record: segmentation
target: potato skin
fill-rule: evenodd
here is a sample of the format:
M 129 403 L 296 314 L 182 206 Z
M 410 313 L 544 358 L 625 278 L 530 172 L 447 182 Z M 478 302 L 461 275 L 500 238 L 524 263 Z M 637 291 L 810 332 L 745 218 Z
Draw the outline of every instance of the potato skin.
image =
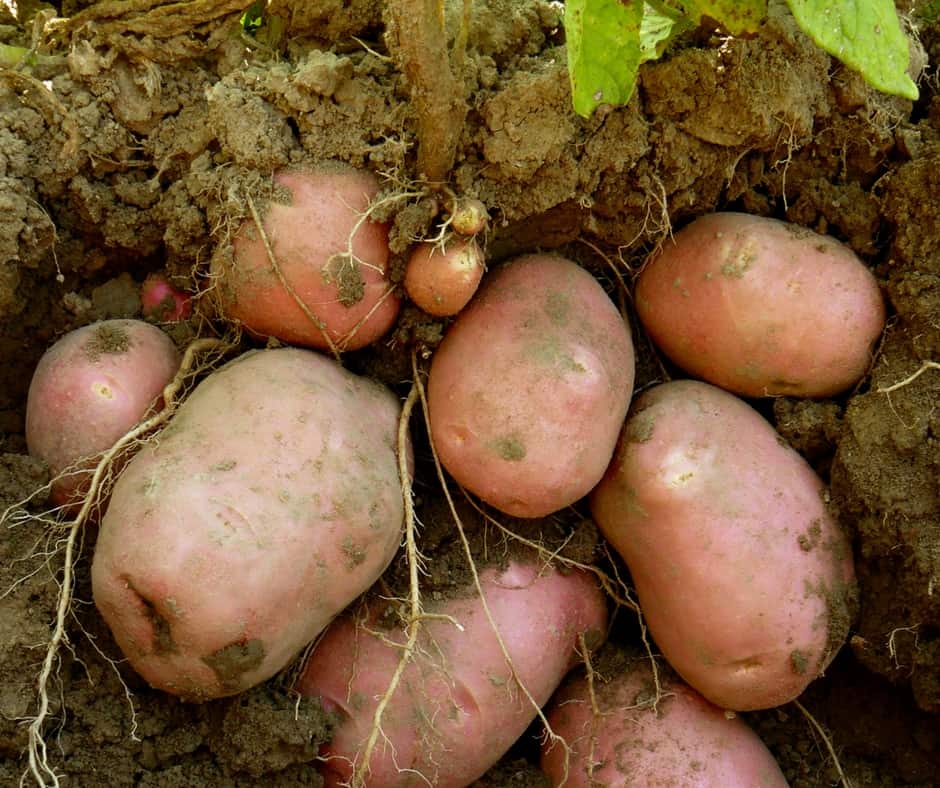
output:
M 282 275 L 340 350 L 354 350 L 368 345 L 387 332 L 397 317 L 400 301 L 386 277 L 389 253 L 387 226 L 368 220 L 355 228 L 361 215 L 378 192 L 378 183 L 372 174 L 334 163 L 317 170 L 283 170 L 275 175 L 275 182 L 290 193 L 290 203 L 271 201 L 264 212 L 263 225 Z M 292 344 L 321 349 L 330 347 L 323 333 L 285 289 L 272 266 L 262 239 L 251 218 L 241 225 L 230 247 L 221 246 L 213 257 L 212 270 L 223 316 L 242 324 L 256 334 L 275 337 Z M 353 235 L 352 251 L 360 262 L 352 262 L 341 256 L 347 251 L 349 235 Z
M 610 458 L 632 394 L 634 374 L 633 346 L 627 325 L 597 281 L 577 264 L 557 256 L 534 254 L 521 257 L 490 273 L 471 304 L 456 319 L 433 357 L 428 386 L 431 432 L 441 462 L 459 483 L 495 507 L 517 517 L 538 517 L 557 511 L 586 495 L 602 476 Z
M 833 239 L 792 224 L 766 218 L 731 212 L 705 215 L 681 230 L 641 272 L 636 285 L 635 303 L 638 315 L 653 341 L 677 364 L 692 375 L 744 396 L 788 395 L 806 397 L 827 397 L 848 389 L 864 376 L 871 359 L 871 352 L 885 325 L 884 303 L 874 276 L 848 247 Z
M 426 619 L 416 652 L 382 718 L 388 743 L 374 750 L 368 786 L 391 788 L 420 785 L 467 786 L 498 761 L 536 716 L 536 711 L 517 686 L 474 589 L 468 588 L 463 596 L 426 605 L 426 612 L 454 617 L 465 629 L 461 632 L 451 622 L 440 619 Z M 604 595 L 588 572 L 575 571 L 563 574 L 548 566 L 514 562 L 504 570 L 487 569 L 481 572 L 481 584 L 490 610 L 515 666 L 515 676 L 522 681 L 540 706 L 545 703 L 577 658 L 578 635 L 583 633 L 589 648 L 601 644 L 607 624 Z M 324 635 L 309 660 L 296 688 L 304 695 L 317 697 L 342 717 L 333 739 L 320 754 L 328 759 L 320 767 L 328 788 L 348 784 L 354 760 L 366 742 L 375 710 L 396 669 L 401 652 L 360 626 L 348 615 L 334 622 Z M 402 631 L 382 632 L 400 644 L 407 639 Z M 379 631 L 377 609 L 370 605 L 373 614 L 367 626 Z
M 404 284 L 409 297 L 418 307 L 429 314 L 442 317 L 456 315 L 465 307 L 477 290 L 484 272 L 484 255 L 475 240 L 471 239 L 452 241 L 443 250 L 438 244 L 427 242 L 419 244 L 411 253 L 406 268 Z
M 156 273 L 148 275 L 141 287 L 140 296 L 142 313 L 145 318 L 152 321 L 162 323 L 170 323 L 188 320 L 192 313 L 192 298 L 189 294 L 173 285 L 164 275 Z
M 79 328 L 62 337 L 41 358 L 30 384 L 26 414 L 26 438 L 30 454 L 46 461 L 53 478 L 78 461 L 104 452 L 159 405 L 163 390 L 177 372 L 180 361 L 175 345 L 159 328 L 138 320 L 121 319 L 104 321 Z M 51 499 L 57 504 L 77 503 L 91 479 L 91 470 L 78 470 L 52 482 Z M 79 465 L 89 469 L 94 466 L 91 462 Z
M 631 572 L 649 629 L 670 665 L 693 687 L 714 704 L 737 711 L 772 707 L 791 701 L 824 670 L 844 641 L 854 613 L 855 581 L 849 542 L 825 509 L 822 483 L 804 460 L 747 404 L 719 388 L 695 381 L 675 381 L 652 388 L 639 397 L 624 427 L 611 467 L 591 496 L 591 508 L 599 528 L 625 560 Z
M 255 685 L 277 672 L 348 604 L 373 583 L 393 558 L 402 536 L 403 506 L 395 446 L 400 404 L 389 390 L 348 372 L 320 354 L 295 348 L 248 352 L 203 380 L 181 407 L 166 430 L 141 449 L 118 480 L 98 538 L 92 569 L 94 601 L 132 666 L 153 686 L 194 701 L 230 695 Z
M 656 695 L 655 682 L 646 659 L 607 679 L 595 677 L 594 695 L 600 717 L 595 721 L 587 678 L 579 675 L 569 680 L 554 695 L 546 713 L 550 726 L 571 746 L 566 783 L 564 748 L 546 740 L 542 745 L 541 767 L 555 788 L 593 788 L 597 786 L 672 786 L 679 788 L 786 788 L 787 782 L 774 758 L 760 739 L 740 717 L 728 718 L 723 710 L 709 703 L 690 687 L 660 670 L 660 685 L 663 694 L 654 709 L 651 704 Z M 589 761 L 593 758 L 593 772 L 588 771 Z

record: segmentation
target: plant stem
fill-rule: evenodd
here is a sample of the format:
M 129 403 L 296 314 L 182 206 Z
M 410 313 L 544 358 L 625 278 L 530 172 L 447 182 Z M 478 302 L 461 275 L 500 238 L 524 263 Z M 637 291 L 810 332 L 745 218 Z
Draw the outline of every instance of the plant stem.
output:
M 442 4 L 437 0 L 390 0 L 386 6 L 387 40 L 389 50 L 411 88 L 411 97 L 417 115 L 418 131 L 418 174 L 432 184 L 443 184 L 452 168 L 467 109 L 462 82 L 454 71 L 455 63 L 448 51 Z M 455 61 L 462 61 L 462 52 L 456 52 Z

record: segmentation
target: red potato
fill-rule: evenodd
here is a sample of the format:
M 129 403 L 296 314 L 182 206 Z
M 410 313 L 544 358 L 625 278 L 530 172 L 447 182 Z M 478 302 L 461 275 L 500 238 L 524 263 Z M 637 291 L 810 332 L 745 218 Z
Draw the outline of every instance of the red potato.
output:
M 744 396 L 789 395 L 807 397 L 828 397 L 850 388 L 862 378 L 870 364 L 872 348 L 885 326 L 885 307 L 875 278 L 851 250 L 832 238 L 776 220 L 735 213 L 717 213 L 701 217 L 679 232 L 645 267 L 637 280 L 635 302 L 639 317 L 654 342 L 680 367 L 697 377 Z
M 561 257 L 537 254 L 524 256 L 490 273 L 479 293 L 454 322 L 434 356 L 428 382 L 431 436 L 441 461 L 457 482 L 500 510 L 518 517 L 541 517 L 576 502 L 596 485 L 608 464 L 631 397 L 634 375 L 633 347 L 628 328 L 599 283 L 581 267 Z
M 145 318 L 159 322 L 177 322 L 186 320 L 192 315 L 192 301 L 190 295 L 171 284 L 165 277 L 159 274 L 151 274 L 145 280 L 141 288 L 141 298 L 142 312 Z
M 810 467 L 753 408 L 730 394 L 703 382 L 677 381 L 651 388 L 636 400 L 608 472 L 591 496 L 591 508 L 598 526 L 629 566 L 649 629 L 670 665 L 693 687 L 713 703 L 727 709 L 746 710 L 774 707 L 793 700 L 824 670 L 844 642 L 854 612 L 855 584 L 851 550 L 846 538 L 825 508 L 823 484 Z
M 180 360 L 174 343 L 158 328 L 138 320 L 109 320 L 82 327 L 64 336 L 47 351 L 38 364 L 30 385 L 26 414 L 26 436 L 29 452 L 47 463 L 54 479 L 51 492 L 52 501 L 59 505 L 77 503 L 90 482 L 96 456 L 107 450 L 160 404 L 163 390 L 177 372 Z
M 452 316 L 460 312 L 475 294 L 484 273 L 484 261 L 482 252 L 474 239 L 452 242 L 444 249 L 433 243 L 420 243 L 410 255 L 406 268 L 404 284 L 407 294 L 416 305 L 424 311 L 435 316 Z
M 788 784 L 777 763 L 758 736 L 738 717 L 731 717 L 683 683 L 660 673 L 661 696 L 655 706 L 656 688 L 648 662 L 644 659 L 606 681 L 595 673 L 594 698 L 598 707 L 596 717 L 587 678 L 579 676 L 567 681 L 553 697 L 546 714 L 553 731 L 567 742 L 571 749 L 567 764 L 563 747 L 547 740 L 542 745 L 541 767 L 554 787 L 572 788 L 669 786 L 688 788 L 785 788 Z
M 321 354 L 294 348 L 247 353 L 207 377 L 180 407 L 169 426 L 135 456 L 117 482 L 97 542 L 92 569 L 93 599 L 131 665 L 153 686 L 195 701 L 235 694 L 265 680 L 282 668 L 339 613 L 378 578 L 394 556 L 402 536 L 403 510 L 396 447 L 400 403 L 385 387 L 354 375 Z
M 385 334 L 397 318 L 400 302 L 387 278 L 389 251 L 387 226 L 362 218 L 379 189 L 376 179 L 369 173 L 335 164 L 314 171 L 284 170 L 275 175 L 275 183 L 289 194 L 286 203 L 274 199 L 264 211 L 263 227 L 279 270 L 294 293 L 284 287 L 254 222 L 249 218 L 238 230 L 230 247 L 219 247 L 211 264 L 223 315 L 260 335 L 273 336 L 290 343 L 320 349 L 329 348 L 328 338 L 339 350 L 352 350 L 366 346 Z M 350 237 L 352 258 L 348 253 Z
M 404 672 L 399 687 L 383 713 L 383 737 L 372 755 L 367 785 L 382 788 L 428 785 L 456 787 L 469 785 L 502 757 L 536 716 L 536 710 L 518 687 L 520 680 L 541 707 L 576 661 L 580 633 L 590 648 L 601 644 L 607 624 L 604 595 L 588 572 L 559 572 L 543 565 L 513 563 L 505 570 L 485 569 L 480 575 L 485 597 L 515 668 L 509 668 L 477 594 L 468 588 L 464 597 L 428 604 L 425 612 L 439 617 L 424 620 L 417 653 Z M 330 626 L 308 661 L 297 687 L 302 694 L 318 698 L 342 718 L 331 742 L 323 751 L 322 771 L 327 787 L 347 785 L 369 734 L 374 712 L 396 669 L 406 637 L 402 631 L 377 633 L 379 616 L 374 610 L 370 621 L 358 623 L 348 615 Z M 461 630 L 440 616 L 451 616 L 462 626 Z

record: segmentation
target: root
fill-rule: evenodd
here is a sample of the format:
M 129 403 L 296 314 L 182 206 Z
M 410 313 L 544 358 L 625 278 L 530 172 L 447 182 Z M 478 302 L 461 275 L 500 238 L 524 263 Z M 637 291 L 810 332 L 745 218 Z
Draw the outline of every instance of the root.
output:
M 852 784 L 845 774 L 834 748 L 831 738 L 822 726 L 808 710 L 797 700 L 792 701 L 796 707 L 804 716 L 818 735 L 821 737 L 838 773 L 843 788 L 853 788 Z
M 258 209 L 250 193 L 244 197 L 249 213 L 264 247 L 271 268 L 281 285 L 309 321 L 322 335 L 330 352 L 336 361 L 341 363 L 341 352 L 347 348 L 350 341 L 375 312 L 394 293 L 394 287 L 390 285 L 371 309 L 352 329 L 341 337 L 338 343 L 332 338 L 325 323 L 300 296 L 284 274 L 275 254 Z M 385 272 L 374 265 L 363 260 L 356 255 L 353 249 L 353 240 L 365 222 L 370 220 L 375 213 L 391 204 L 405 200 L 424 196 L 424 191 L 402 191 L 387 196 L 373 203 L 364 211 L 360 212 L 354 225 L 348 236 L 346 250 L 335 254 L 327 261 L 327 266 L 338 260 L 340 266 L 361 266 Z
M 66 623 L 72 608 L 75 579 L 75 565 L 85 525 L 101 500 L 114 463 L 124 451 L 164 424 L 177 409 L 185 382 L 200 370 L 194 366 L 197 357 L 208 352 L 222 353 L 230 346 L 221 340 L 206 338 L 196 340 L 187 347 L 180 367 L 173 379 L 163 390 L 164 408 L 141 422 L 114 443 L 111 448 L 102 454 L 96 465 L 88 491 L 78 512 L 66 526 L 68 534 L 65 540 L 63 570 L 58 599 L 54 626 L 37 681 L 37 712 L 28 722 L 28 770 L 23 779 L 31 774 L 37 785 L 59 787 L 59 777 L 49 762 L 44 730 L 50 711 L 49 686 L 55 675 L 61 646 L 68 646 Z M 3 516 L 9 516 L 9 508 Z
M 453 237 L 453 233 L 450 228 L 453 222 L 453 215 L 449 214 L 443 221 L 439 223 L 437 230 L 433 236 L 425 238 L 419 238 L 413 239 L 418 243 L 428 243 L 436 247 L 440 254 L 444 252 Z
M 345 252 L 334 255 L 328 263 L 337 257 L 343 258 L 343 262 L 356 263 L 384 274 L 384 270 L 359 258 L 353 251 L 353 241 L 365 222 L 370 221 L 377 212 L 394 204 L 409 199 L 417 199 L 426 196 L 426 191 L 412 188 L 410 184 L 404 184 L 392 176 L 387 176 L 389 181 L 395 184 L 398 190 L 370 203 L 366 210 L 360 212 L 354 225 L 347 238 L 347 246 Z M 346 207 L 351 207 L 346 203 Z
M 789 207 L 786 193 L 787 175 L 792 158 L 796 145 L 796 131 L 793 122 L 780 117 L 779 120 L 781 124 L 781 133 L 785 127 L 788 132 L 786 143 L 787 156 L 775 162 L 775 168 L 783 167 L 781 175 L 781 193 L 784 210 L 786 213 Z
M 495 527 L 504 535 L 532 549 L 547 562 L 554 562 L 570 568 L 575 568 L 592 573 L 597 579 L 605 593 L 619 607 L 623 607 L 633 611 L 637 618 L 641 640 L 650 663 L 656 694 L 651 706 L 656 709 L 664 694 L 661 686 L 659 669 L 649 636 L 642 611 L 635 599 L 629 586 L 617 573 L 616 564 L 608 554 L 609 561 L 616 575 L 612 577 L 596 566 L 562 556 L 563 545 L 554 551 L 549 551 L 542 545 L 513 532 L 485 511 L 466 491 L 460 488 L 469 504 L 488 522 Z
M 324 338 L 330 351 L 338 363 L 342 361 L 340 353 L 327 330 L 324 321 L 317 316 L 299 296 L 283 274 L 274 252 L 257 208 L 251 195 L 247 194 L 246 199 L 252 219 L 263 245 L 272 269 L 282 286 L 309 320 L 320 332 Z
M 413 386 L 417 389 L 421 401 L 422 411 L 429 437 L 430 448 L 438 478 L 452 518 L 456 526 L 472 577 L 475 588 L 485 615 L 515 682 L 536 712 L 538 718 L 542 723 L 546 741 L 550 741 L 553 746 L 561 746 L 565 753 L 565 780 L 567 780 L 568 764 L 570 760 L 571 750 L 566 740 L 554 731 L 541 708 L 525 684 L 517 674 L 514 663 L 493 616 L 482 589 L 479 574 L 467 535 L 449 490 L 442 466 L 434 446 L 433 436 L 431 430 L 429 409 L 425 388 L 421 380 L 416 354 L 412 353 Z
M 921 625 L 919 623 L 906 627 L 898 627 L 892 630 L 888 639 L 889 656 L 893 659 L 896 670 L 901 670 L 902 666 L 898 659 L 896 640 L 899 633 L 905 632 L 913 635 L 913 641 L 912 648 L 916 653 L 919 643 L 919 629 Z M 911 664 L 908 676 L 913 675 L 915 665 Z
M 461 27 L 452 53 L 448 53 L 442 3 L 437 0 L 392 0 L 386 7 L 388 45 L 394 59 L 411 87 L 412 101 L 417 113 L 418 135 L 418 173 L 432 184 L 443 184 L 453 166 L 467 110 L 461 72 L 468 31 L 469 0 L 464 0 Z
M 372 754 L 380 738 L 384 738 L 382 723 L 385 710 L 398 687 L 405 669 L 412 659 L 416 650 L 421 621 L 423 613 L 418 575 L 420 556 L 416 543 L 414 506 L 410 473 L 408 466 L 407 437 L 409 421 L 419 393 L 419 382 L 416 376 L 402 410 L 398 430 L 398 452 L 399 472 L 405 512 L 405 547 L 409 570 L 409 615 L 407 627 L 407 638 L 395 671 L 374 712 L 369 735 L 364 748 L 358 754 L 350 784 L 351 788 L 364 788 L 368 779 Z
M 596 753 L 599 729 L 602 714 L 600 710 L 595 691 L 595 675 L 583 632 L 579 634 L 579 645 L 582 657 L 584 661 L 588 691 L 588 695 L 592 711 L 590 745 L 587 760 L 587 776 L 589 785 L 594 785 L 594 769 L 597 764 Z M 566 764 L 565 779 L 567 781 L 568 771 Z
M 129 708 L 131 728 L 128 734 L 132 741 L 138 742 L 142 740 L 138 735 L 138 722 L 136 710 L 133 699 L 133 694 L 122 676 L 118 667 L 119 662 L 107 655 L 98 645 L 94 636 L 87 631 L 74 612 L 72 616 L 74 622 L 100 657 L 110 666 L 123 690 Z
M 879 387 L 877 390 L 878 393 L 889 394 L 902 388 L 910 384 L 930 369 L 935 369 L 940 370 L 940 362 L 928 361 L 923 362 L 920 368 L 912 374 L 900 381 L 890 386 L 884 387 Z
M 657 252 L 667 238 L 673 239 L 673 231 L 668 209 L 668 197 L 664 183 L 656 174 L 642 177 L 641 183 L 646 198 L 646 210 L 642 225 L 638 231 L 623 247 L 630 248 L 638 241 L 645 236 L 655 238 L 655 243 L 649 253 L 648 258 Z M 658 218 L 654 218 L 653 211 L 654 202 L 659 215 Z M 654 191 L 650 187 L 650 181 L 658 188 Z M 633 273 L 634 278 L 639 272 L 642 268 Z
M 342 337 L 342 345 L 345 350 L 348 344 L 361 328 L 394 292 L 394 286 L 390 285 L 375 304 L 364 317 L 359 320 L 354 327 Z
M 635 281 L 642 267 L 636 271 L 622 258 L 622 254 L 618 253 L 619 266 L 601 249 L 589 240 L 581 238 L 577 240 L 597 254 L 610 268 L 619 286 L 620 299 L 619 308 L 623 320 L 631 329 L 632 336 L 641 336 L 645 339 L 649 353 L 655 360 L 660 371 L 662 380 L 667 381 L 672 379 L 660 352 L 653 342 L 641 321 L 636 316 L 633 295 L 621 272 L 620 267 L 626 270 L 631 277 L 631 281 Z M 630 301 L 631 309 L 627 308 L 626 301 Z M 657 251 L 662 243 L 662 238 L 657 245 Z M 671 228 L 668 235 L 671 237 Z

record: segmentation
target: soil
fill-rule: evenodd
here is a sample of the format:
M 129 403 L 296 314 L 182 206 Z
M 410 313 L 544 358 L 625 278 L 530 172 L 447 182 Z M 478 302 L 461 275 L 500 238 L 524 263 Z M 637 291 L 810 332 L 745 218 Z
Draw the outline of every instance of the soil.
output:
M 848 645 L 801 700 L 830 737 L 853 786 L 934 786 L 940 762 L 940 374 L 935 366 L 890 393 L 881 392 L 940 356 L 940 26 L 924 25 L 914 52 L 925 67 L 917 103 L 882 96 L 800 34 L 778 2 L 757 36 L 731 39 L 705 29 L 688 36 L 643 70 L 631 104 L 582 120 L 572 113 L 557 5 L 541 0 L 474 0 L 461 73 L 467 111 L 447 183 L 460 196 L 480 199 L 490 211 L 487 262 L 536 249 L 555 249 L 586 266 L 625 304 L 618 286 L 673 229 L 706 212 L 724 208 L 786 219 L 848 243 L 877 274 L 892 314 L 869 375 L 850 395 L 818 402 L 781 398 L 757 405 L 830 484 L 832 508 L 853 539 L 862 605 Z M 379 0 L 270 3 L 284 28 L 247 34 L 239 21 L 247 2 L 192 2 L 160 15 L 161 1 L 75 2 L 18 4 L 18 20 L 0 3 L 0 44 L 41 45 L 31 69 L 0 72 L 0 508 L 24 498 L 43 484 L 47 471 L 27 453 L 23 431 L 26 390 L 39 357 L 61 334 L 99 318 L 140 316 L 139 284 L 154 271 L 193 291 L 204 289 L 207 261 L 244 213 L 239 190 L 282 166 L 336 160 L 379 173 L 388 197 L 417 187 L 418 124 L 409 84 L 387 49 Z M 192 706 L 149 688 L 126 666 L 91 601 L 89 570 L 96 528 L 83 532 L 67 645 L 60 650 L 47 735 L 50 759 L 65 786 L 317 785 L 316 750 L 330 735 L 331 719 L 313 702 L 296 699 L 278 679 L 235 698 Z M 61 525 L 49 519 L 12 517 L 0 537 L 0 784 L 15 785 L 27 768 L 28 721 L 36 712 L 37 676 L 53 624 L 63 561 Z M 747 715 L 795 786 L 837 785 L 839 777 L 819 734 L 795 706 Z M 404 391 L 413 346 L 429 357 L 447 324 L 406 306 L 389 341 L 346 357 L 347 364 Z M 445 587 L 466 573 L 431 472 L 416 486 L 431 588 Z M 419 197 L 388 202 L 396 277 L 411 239 L 432 236 L 440 200 L 426 189 Z M 539 786 L 534 728 L 478 785 Z M 596 556 L 599 541 L 582 508 L 554 521 L 527 525 L 533 535 L 577 529 L 569 549 Z M 208 298 L 190 322 L 171 328 L 177 342 L 223 330 Z M 663 377 L 664 369 L 636 325 L 639 387 Z M 620 613 L 612 638 L 626 645 L 638 643 L 632 614 Z M 419 478 L 429 460 L 418 436 Z M 395 563 L 386 583 L 401 583 L 402 567 Z M 33 499 L 29 512 L 42 513 L 45 501 Z

